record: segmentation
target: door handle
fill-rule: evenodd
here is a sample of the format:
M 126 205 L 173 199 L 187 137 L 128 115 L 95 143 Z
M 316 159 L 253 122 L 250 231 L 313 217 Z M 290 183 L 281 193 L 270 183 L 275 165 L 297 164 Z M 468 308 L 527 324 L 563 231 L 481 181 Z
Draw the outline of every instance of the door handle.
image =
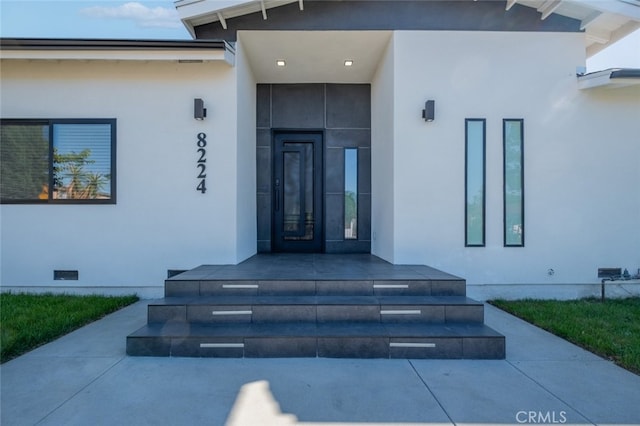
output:
M 280 193 L 279 189 L 280 181 L 279 179 L 275 179 L 275 211 L 279 211 L 280 197 Z

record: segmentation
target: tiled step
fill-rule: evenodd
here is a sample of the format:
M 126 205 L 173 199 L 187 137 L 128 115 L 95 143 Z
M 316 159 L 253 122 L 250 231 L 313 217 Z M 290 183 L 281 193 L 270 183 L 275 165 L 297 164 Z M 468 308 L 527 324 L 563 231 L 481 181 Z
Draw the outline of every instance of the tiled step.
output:
M 165 299 L 151 303 L 148 310 L 148 325 L 127 337 L 127 354 L 134 356 L 248 357 L 303 357 L 500 359 L 505 357 L 505 338 L 484 324 L 484 307 L 482 303 L 466 298 L 466 284 L 464 279 L 424 265 L 392 265 L 372 255 L 273 254 L 255 256 L 237 265 L 202 265 L 165 281 Z
M 327 296 L 221 296 L 217 297 L 183 298 L 166 298 L 148 305 L 148 323 L 186 322 L 195 323 L 254 323 L 277 322 L 316 322 L 320 323 L 346 321 L 394 323 L 484 323 L 484 309 L 482 303 L 462 296 Z
M 446 279 L 430 280 L 426 279 L 344 280 L 340 279 L 328 280 L 219 280 L 207 279 L 203 280 L 187 279 L 181 275 L 165 281 L 165 297 L 227 296 L 232 295 L 255 296 L 276 296 L 344 295 L 363 296 L 377 295 L 420 296 L 466 296 L 466 282 L 462 279 Z
M 134 356 L 244 357 L 326 357 L 349 358 L 426 358 L 449 359 L 503 359 L 505 355 L 505 337 L 490 328 L 481 324 L 394 324 L 349 322 L 345 323 L 334 322 L 322 324 L 310 323 L 216 324 L 197 324 L 183 323 L 149 324 L 127 337 L 127 354 Z

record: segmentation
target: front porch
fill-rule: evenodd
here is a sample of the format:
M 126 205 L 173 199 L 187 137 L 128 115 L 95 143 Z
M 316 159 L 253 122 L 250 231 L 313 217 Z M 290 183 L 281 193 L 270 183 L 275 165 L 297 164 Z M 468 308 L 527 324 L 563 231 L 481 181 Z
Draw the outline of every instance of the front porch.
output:
M 324 280 L 367 280 L 371 281 L 388 280 L 418 280 L 464 282 L 461 278 L 425 265 L 394 265 L 374 255 L 368 254 L 330 254 L 296 253 L 273 253 L 271 254 L 257 254 L 236 265 L 203 265 L 171 278 L 167 282 L 203 280 L 217 279 L 242 280 L 289 280 L 293 279 L 309 281 Z
M 502 359 L 505 355 L 505 337 L 484 325 L 484 304 L 466 297 L 466 285 L 463 279 L 424 265 L 393 265 L 371 254 L 334 255 L 330 254 L 259 254 L 237 265 L 204 265 L 171 278 L 165 282 L 165 298 L 149 305 L 148 324 L 127 338 L 127 354 L 134 356 L 252 357 L 414 358 L 483 359 Z

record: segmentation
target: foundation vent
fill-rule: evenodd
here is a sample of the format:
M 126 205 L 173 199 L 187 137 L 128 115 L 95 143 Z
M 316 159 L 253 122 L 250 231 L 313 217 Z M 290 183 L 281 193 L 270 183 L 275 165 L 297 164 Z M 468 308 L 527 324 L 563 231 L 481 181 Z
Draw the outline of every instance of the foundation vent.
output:
M 77 280 L 79 279 L 79 275 L 78 270 L 54 270 L 54 280 Z

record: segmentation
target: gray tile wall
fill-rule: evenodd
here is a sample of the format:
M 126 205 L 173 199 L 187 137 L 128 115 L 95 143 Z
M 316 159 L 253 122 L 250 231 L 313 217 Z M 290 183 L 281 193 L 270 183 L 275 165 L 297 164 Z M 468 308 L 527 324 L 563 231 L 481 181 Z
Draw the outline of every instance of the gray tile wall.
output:
M 371 218 L 371 116 L 370 84 L 258 84 L 257 90 L 257 204 L 258 252 L 271 252 L 271 189 L 272 129 L 312 130 L 324 130 L 324 153 L 325 251 L 329 253 L 345 253 L 370 252 Z M 343 227 L 344 197 L 344 148 L 358 148 L 358 240 L 345 240 Z

